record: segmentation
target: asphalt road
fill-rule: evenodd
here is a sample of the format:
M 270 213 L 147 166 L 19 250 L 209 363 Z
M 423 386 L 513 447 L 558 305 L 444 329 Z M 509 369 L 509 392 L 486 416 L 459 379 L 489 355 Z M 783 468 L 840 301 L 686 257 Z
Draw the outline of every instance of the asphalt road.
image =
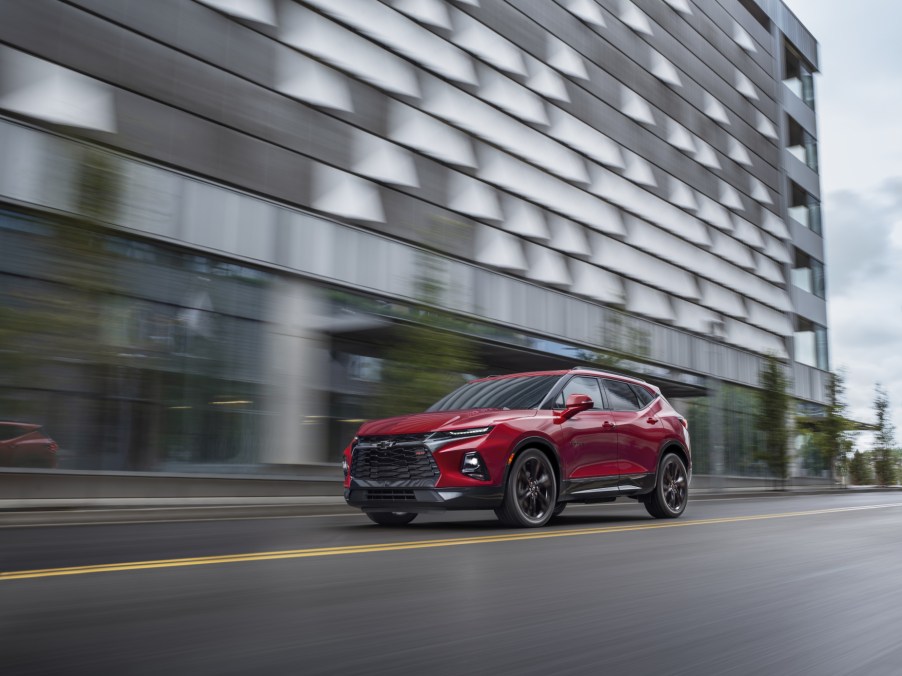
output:
M 682 520 L 654 521 L 634 502 L 571 508 L 550 527 L 534 531 L 500 529 L 490 513 L 426 516 L 401 530 L 379 528 L 358 514 L 212 521 L 0 529 L 0 674 L 417 674 L 693 674 L 725 676 L 735 674 L 902 675 L 902 493 L 863 494 L 691 502 Z

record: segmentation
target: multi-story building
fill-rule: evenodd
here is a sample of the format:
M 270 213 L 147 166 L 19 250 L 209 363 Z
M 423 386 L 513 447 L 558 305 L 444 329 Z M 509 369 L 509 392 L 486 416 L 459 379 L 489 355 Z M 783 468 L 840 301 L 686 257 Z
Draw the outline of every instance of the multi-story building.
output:
M 133 0 L 0 2 L 0 303 L 8 320 L 0 396 L 10 416 L 44 422 L 63 446 L 62 466 L 89 468 L 257 467 L 334 460 L 379 379 L 387 344 L 432 312 L 453 319 L 453 330 L 473 337 L 482 368 L 494 372 L 593 362 L 640 374 L 658 385 L 692 417 L 698 472 L 757 474 L 753 404 L 762 360 L 770 352 L 785 361 L 799 406 L 813 408 L 823 401 L 828 357 L 813 74 L 818 66 L 817 42 L 780 0 Z M 818 471 L 801 452 L 794 471 Z

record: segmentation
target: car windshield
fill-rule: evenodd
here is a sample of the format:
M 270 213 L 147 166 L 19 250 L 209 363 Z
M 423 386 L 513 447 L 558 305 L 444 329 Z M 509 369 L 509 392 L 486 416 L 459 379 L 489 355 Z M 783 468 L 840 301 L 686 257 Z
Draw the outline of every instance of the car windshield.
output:
M 477 381 L 466 384 L 446 396 L 428 409 L 429 412 L 486 408 L 519 409 L 537 408 L 553 386 L 560 379 L 559 375 L 544 375 L 542 376 L 526 376 Z

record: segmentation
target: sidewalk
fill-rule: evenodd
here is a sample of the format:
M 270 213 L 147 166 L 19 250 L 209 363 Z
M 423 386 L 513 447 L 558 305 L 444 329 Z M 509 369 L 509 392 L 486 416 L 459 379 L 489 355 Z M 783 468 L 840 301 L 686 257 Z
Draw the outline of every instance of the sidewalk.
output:
M 348 507 L 340 495 L 315 496 L 227 497 L 114 498 L 0 499 L 0 527 L 15 527 L 65 525 L 100 523 L 121 523 L 289 517 L 354 515 L 361 513 L 357 509 Z M 746 488 L 696 489 L 691 492 L 691 500 L 741 499 L 746 498 L 789 498 L 802 495 L 837 494 L 842 493 L 900 491 L 900 487 L 865 487 L 833 488 L 821 486 L 796 486 L 782 490 L 763 490 L 759 487 Z

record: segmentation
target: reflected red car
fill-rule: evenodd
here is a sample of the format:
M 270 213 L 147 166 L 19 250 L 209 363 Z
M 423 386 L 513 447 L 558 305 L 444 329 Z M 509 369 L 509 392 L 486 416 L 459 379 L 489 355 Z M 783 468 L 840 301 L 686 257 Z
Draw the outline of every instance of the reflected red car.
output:
M 634 377 L 579 367 L 569 370 L 534 372 L 490 377 L 471 381 L 440 400 L 426 412 L 367 422 L 343 453 L 344 495 L 348 504 L 360 508 L 379 525 L 402 525 L 411 522 L 418 513 L 431 510 L 492 509 L 504 524 L 522 527 L 543 526 L 570 503 L 610 502 L 622 496 L 637 499 L 656 518 L 677 518 L 684 512 L 688 501 L 692 465 L 687 421 L 670 406 L 657 387 Z
M 0 422 L 0 466 L 7 467 L 28 467 L 55 468 L 57 464 L 57 452 L 59 447 L 55 441 L 41 431 L 41 426 L 36 424 L 12 422 Z

